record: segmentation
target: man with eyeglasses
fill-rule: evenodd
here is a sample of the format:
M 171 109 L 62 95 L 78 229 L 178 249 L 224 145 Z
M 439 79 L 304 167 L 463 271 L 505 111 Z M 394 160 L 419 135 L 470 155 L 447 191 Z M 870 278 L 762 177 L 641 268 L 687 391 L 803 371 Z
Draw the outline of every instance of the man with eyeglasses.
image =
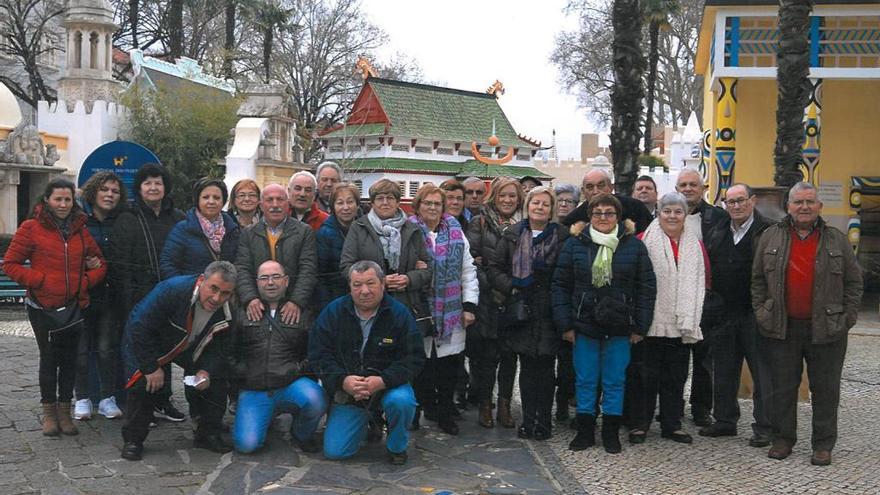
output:
M 756 197 L 750 186 L 737 182 L 727 190 L 725 202 L 729 218 L 711 237 L 711 242 L 705 245 L 711 260 L 713 291 L 723 299 L 723 306 L 719 308 L 718 323 L 707 337 L 714 369 L 713 383 L 714 423 L 699 430 L 699 435 L 708 437 L 737 436 L 737 424 L 740 417 L 740 410 L 737 397 L 743 360 L 747 362 L 753 381 L 753 412 L 752 435 L 748 444 L 753 447 L 767 447 L 772 439 L 769 408 L 772 395 L 767 363 L 759 341 L 755 319 L 751 306 L 751 268 L 755 253 L 754 248 L 761 234 L 769 224 L 755 209 Z
M 722 208 L 709 204 L 704 198 L 706 187 L 702 174 L 695 169 L 685 168 L 678 175 L 675 187 L 676 191 L 685 196 L 689 210 L 688 222 L 701 226 L 697 232 L 700 239 L 707 245 L 713 242 L 712 236 L 717 232 L 722 231 L 724 226 L 729 220 L 729 216 Z M 712 425 L 713 390 L 711 373 L 712 365 L 708 353 L 709 349 L 705 340 L 691 346 L 693 365 L 690 400 L 691 412 L 695 424 L 701 427 L 706 427 Z M 704 323 L 704 334 L 710 333 L 711 329 Z M 710 254 L 710 264 L 715 263 Z M 712 301 L 704 301 L 704 309 L 708 303 Z M 704 310 L 704 314 L 710 311 Z
M 588 214 L 588 205 L 590 200 L 594 195 L 602 193 L 611 194 L 618 199 L 622 206 L 621 223 L 627 220 L 633 221 L 637 233 L 641 233 L 646 229 L 653 219 L 647 208 L 637 199 L 624 195 L 613 193 L 613 174 L 608 168 L 598 167 L 589 170 L 583 177 L 581 191 L 581 204 L 559 222 L 568 227 L 582 221 L 586 226 L 590 221 Z
M 240 302 L 246 309 L 247 318 L 251 321 L 260 321 L 266 308 L 259 295 L 256 279 L 257 270 L 265 261 L 274 260 L 281 264 L 289 278 L 284 301 L 280 309 L 281 319 L 287 325 L 306 325 L 304 312 L 308 307 L 317 282 L 317 257 L 315 236 L 310 226 L 290 218 L 288 212 L 290 207 L 286 190 L 280 184 L 268 184 L 263 191 L 261 201 L 263 217 L 260 221 L 242 232 L 236 259 L 238 292 Z
M 269 427 L 276 412 L 289 412 L 294 416 L 290 431 L 291 441 L 305 452 L 314 453 L 320 450 L 314 434 L 326 409 L 326 402 L 323 390 L 311 375 L 307 359 L 309 328 L 303 325 L 284 323 L 280 310 L 286 300 L 289 278 L 281 264 L 270 260 L 260 264 L 256 278 L 259 297 L 265 309 L 260 320 L 253 321 L 245 316 L 239 319 L 240 323 L 233 337 L 233 367 L 241 385 L 233 432 L 233 441 L 236 452 L 245 454 L 252 453 L 263 446 Z
M 804 361 L 807 367 L 812 409 L 812 448 L 811 465 L 830 465 L 832 460 L 831 452 L 838 437 L 837 425 L 841 375 L 846 352 L 848 331 L 856 322 L 863 292 L 862 273 L 846 235 L 825 223 L 820 215 L 822 207 L 815 185 L 801 181 L 789 190 L 787 206 L 788 215 L 780 222 L 766 229 L 758 243 L 752 271 L 751 300 L 770 366 L 770 374 L 773 385 L 771 416 L 774 438 L 767 456 L 779 460 L 788 458 L 797 439 L 798 392 Z
M 469 221 L 474 216 L 480 214 L 481 208 L 483 204 L 487 190 L 485 182 L 481 179 L 477 177 L 468 177 L 463 181 L 465 197 L 465 218 Z

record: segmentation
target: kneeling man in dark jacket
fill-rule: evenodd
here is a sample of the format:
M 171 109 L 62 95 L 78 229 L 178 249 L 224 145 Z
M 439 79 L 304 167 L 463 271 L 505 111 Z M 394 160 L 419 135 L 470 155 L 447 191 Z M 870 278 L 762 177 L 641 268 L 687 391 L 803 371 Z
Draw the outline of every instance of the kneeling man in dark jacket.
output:
M 190 405 L 190 413 L 197 425 L 194 440 L 195 446 L 221 453 L 231 450 L 221 436 L 223 415 L 226 407 L 227 379 L 224 373 L 229 364 L 226 341 L 235 321 L 228 301 L 235 289 L 236 269 L 230 262 L 216 261 L 208 265 L 203 274 L 177 276 L 157 284 L 151 292 L 134 307 L 124 330 L 122 349 L 126 375 L 131 377 L 127 385 L 128 395 L 122 434 L 125 442 L 121 457 L 130 460 L 138 460 L 142 458 L 143 443 L 147 436 L 158 392 L 162 389 L 164 382 L 163 366 L 172 362 L 182 367 L 190 382 L 185 389 L 186 398 Z
M 233 430 L 234 445 L 237 452 L 250 453 L 262 446 L 275 411 L 291 412 L 295 418 L 291 426 L 291 440 L 306 452 L 317 452 L 319 448 L 314 438 L 320 419 L 326 411 L 326 402 L 323 390 L 317 382 L 306 376 L 308 372 L 307 352 L 308 330 L 302 321 L 285 325 L 280 308 L 285 304 L 289 278 L 280 262 L 268 260 L 258 267 L 256 282 L 259 299 L 265 308 L 259 320 L 253 322 L 242 312 L 233 340 L 235 369 L 241 384 L 238 407 Z
M 391 464 L 405 464 L 409 435 L 406 427 L 412 422 L 417 404 L 411 384 L 422 368 L 425 358 L 422 339 L 410 310 L 385 292 L 385 274 L 379 265 L 371 261 L 358 261 L 349 268 L 350 294 L 336 299 L 320 313 L 309 339 L 309 361 L 319 374 L 323 384 L 333 399 L 324 437 L 324 456 L 330 459 L 342 459 L 354 455 L 367 435 L 368 425 L 377 407 L 384 410 L 388 428 L 387 449 Z

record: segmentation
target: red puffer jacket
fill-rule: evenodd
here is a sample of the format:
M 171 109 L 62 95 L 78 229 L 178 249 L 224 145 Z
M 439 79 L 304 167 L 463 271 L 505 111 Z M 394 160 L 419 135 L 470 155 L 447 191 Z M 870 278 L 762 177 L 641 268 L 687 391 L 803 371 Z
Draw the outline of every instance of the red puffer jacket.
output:
M 83 267 L 83 256 L 96 256 L 101 260 L 99 268 L 88 269 L 82 274 L 78 297 L 80 306 L 85 309 L 89 303 L 88 290 L 102 281 L 106 274 L 107 267 L 99 247 L 85 227 L 87 216 L 79 211 L 73 213 L 68 240 L 64 240 L 49 211 L 41 203 L 34 208 L 34 218 L 26 220 L 16 232 L 4 256 L 3 269 L 11 279 L 28 289 L 28 295 L 45 308 L 61 307 L 78 293 L 76 285 L 80 278 L 80 271 Z M 30 268 L 24 266 L 25 260 L 31 260 Z

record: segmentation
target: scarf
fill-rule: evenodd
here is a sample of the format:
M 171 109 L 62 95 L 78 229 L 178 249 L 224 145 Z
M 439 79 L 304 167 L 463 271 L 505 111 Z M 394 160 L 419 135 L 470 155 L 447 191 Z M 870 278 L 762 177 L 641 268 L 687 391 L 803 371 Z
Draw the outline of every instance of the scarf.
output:
M 528 219 L 524 219 L 519 222 L 520 233 L 515 244 L 512 259 L 512 283 L 515 288 L 529 288 L 534 282 L 534 271 L 554 265 L 558 252 L 558 236 L 556 230 L 557 224 L 550 222 L 538 236 L 533 237 Z
M 367 216 L 369 222 L 379 237 L 385 259 L 389 269 L 393 272 L 397 271 L 399 267 L 401 246 L 401 228 L 407 219 L 403 211 L 399 209 L 397 213 L 394 217 L 383 220 L 379 218 L 374 209 L 371 209 Z
M 423 233 L 427 250 L 432 256 L 433 279 L 432 314 L 434 321 L 434 338 L 441 343 L 450 343 L 454 332 L 462 330 L 462 267 L 464 256 L 464 235 L 458 221 L 449 214 L 443 214 L 436 232 L 436 240 L 432 240 L 432 230 L 417 216 L 411 216 L 409 221 L 419 226 Z
M 592 266 L 592 286 L 599 288 L 610 284 L 612 277 L 612 258 L 619 244 L 618 231 L 619 226 L 615 226 L 614 230 L 610 233 L 606 234 L 600 232 L 590 226 L 589 231 L 590 237 L 593 243 L 599 246 L 598 252 Z
M 223 220 L 222 213 L 218 216 L 216 220 L 212 221 L 203 216 L 196 207 L 195 213 L 202 231 L 208 240 L 211 249 L 216 253 L 220 253 L 221 249 L 221 244 L 226 232 Z
M 490 206 L 488 207 L 484 207 L 482 211 L 483 211 L 484 215 L 490 219 L 494 225 L 498 226 L 498 230 L 502 230 L 506 227 L 512 225 L 516 223 L 516 215 L 513 215 L 506 220 L 502 219 L 497 210 L 494 207 Z
M 697 237 L 698 227 L 686 221 L 679 243 L 678 264 L 675 259 L 670 238 L 665 234 L 659 224 L 659 220 L 655 219 L 644 233 L 643 240 L 647 248 L 657 279 L 657 297 L 654 312 L 654 317 L 648 335 L 653 337 L 682 338 L 682 343 L 689 344 L 697 342 L 703 339 L 700 327 L 703 302 L 705 295 L 705 267 L 702 248 Z
M 63 238 L 63 239 L 67 240 L 70 235 L 72 220 L 73 215 L 74 217 L 74 213 L 72 210 L 65 219 L 60 219 L 52 213 L 50 211 L 50 216 L 58 229 Z

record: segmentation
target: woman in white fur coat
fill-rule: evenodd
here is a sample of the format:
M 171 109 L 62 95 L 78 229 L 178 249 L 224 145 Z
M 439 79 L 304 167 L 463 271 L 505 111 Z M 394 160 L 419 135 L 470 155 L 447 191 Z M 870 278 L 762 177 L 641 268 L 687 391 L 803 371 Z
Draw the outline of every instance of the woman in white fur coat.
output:
M 706 250 L 699 239 L 700 223 L 688 221 L 688 207 L 686 197 L 676 192 L 666 193 L 660 200 L 657 217 L 640 237 L 646 246 L 656 275 L 657 295 L 653 320 L 646 339 L 645 390 L 649 411 L 645 417 L 653 418 L 658 394 L 660 405 L 661 436 L 679 443 L 692 443 L 692 437 L 683 429 L 681 420 L 684 408 L 684 388 L 688 375 L 689 353 L 688 345 L 703 340 L 700 325 L 704 298 L 710 275 Z

